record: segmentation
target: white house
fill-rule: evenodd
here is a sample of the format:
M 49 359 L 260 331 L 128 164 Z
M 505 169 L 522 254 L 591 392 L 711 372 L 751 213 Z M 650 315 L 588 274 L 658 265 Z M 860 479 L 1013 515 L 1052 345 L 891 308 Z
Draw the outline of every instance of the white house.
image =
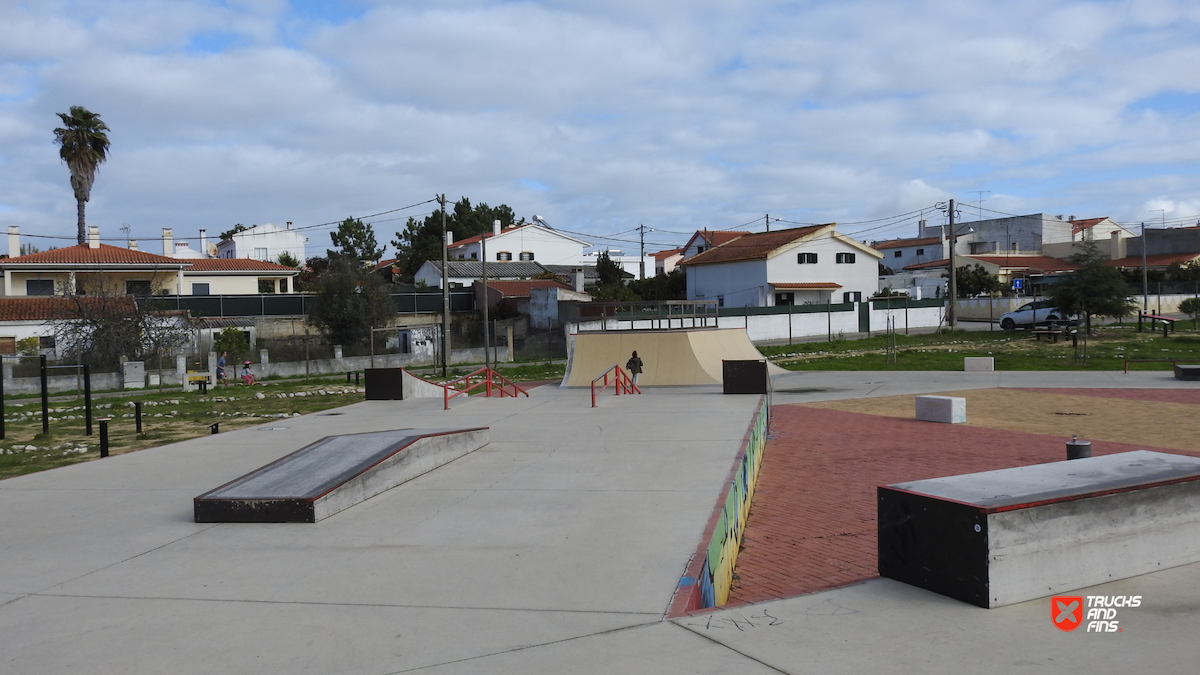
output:
M 488 262 L 537 262 L 548 265 L 570 265 L 584 263 L 583 250 L 591 244 L 536 223 L 531 223 L 502 229 L 496 224 L 492 232 L 449 243 L 448 253 L 451 258 L 461 258 L 469 260 L 480 260 L 485 239 Z
M 90 226 L 87 243 L 20 256 L 13 253 L 19 253 L 19 232 L 16 226 L 9 226 L 10 258 L 0 259 L 0 271 L 3 275 L 2 295 L 6 297 L 65 295 L 103 290 L 117 295 L 197 295 L 279 293 L 295 292 L 293 280 L 299 273 L 298 269 L 258 260 L 169 257 L 138 250 L 131 241 L 131 249 L 100 244 L 99 228 Z M 171 242 L 165 241 L 164 246 L 175 248 Z
M 511 280 L 530 279 L 547 271 L 540 263 L 529 261 L 506 261 L 502 262 L 489 262 L 487 266 L 487 278 L 493 280 Z M 449 260 L 448 265 L 450 286 L 470 286 L 481 277 L 483 264 L 477 260 Z M 414 276 L 414 281 L 418 284 L 423 284 L 429 287 L 441 288 L 442 278 L 442 262 L 438 260 L 428 260 L 422 265 Z
M 823 302 L 847 302 L 860 301 L 873 295 L 877 288 L 878 261 L 883 257 L 879 251 L 837 232 L 835 223 L 739 236 L 680 262 L 687 275 L 687 300 L 716 299 L 721 307 L 756 307 Z
M 289 221 L 287 228 L 281 228 L 273 224 L 258 225 L 234 234 L 230 238 L 220 240 L 216 245 L 216 257 L 249 259 L 261 261 L 277 261 L 281 254 L 286 253 L 301 262 L 307 260 L 305 246 L 307 238 L 298 232 L 291 230 Z
M 682 248 L 682 259 L 688 259 L 705 251 L 733 240 L 750 232 L 745 231 L 704 230 L 697 230 Z
M 948 257 L 948 250 L 943 239 L 937 235 L 931 237 L 909 238 L 875 242 L 873 247 L 884 255 L 880 263 L 896 273 L 911 265 L 929 262 L 942 259 Z

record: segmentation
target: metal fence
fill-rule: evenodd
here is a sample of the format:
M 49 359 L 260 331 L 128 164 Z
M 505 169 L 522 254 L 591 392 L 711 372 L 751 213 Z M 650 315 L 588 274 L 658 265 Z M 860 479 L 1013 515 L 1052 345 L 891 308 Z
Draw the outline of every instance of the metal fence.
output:
M 170 296 L 156 298 L 157 307 L 166 310 L 186 310 L 196 317 L 270 316 L 298 316 L 307 315 L 313 302 L 313 296 L 305 294 L 259 294 L 254 295 Z M 393 293 L 391 297 L 398 313 L 438 313 L 442 311 L 442 297 L 440 291 L 421 293 Z M 450 295 L 451 312 L 464 312 L 475 311 L 474 292 L 452 291 Z

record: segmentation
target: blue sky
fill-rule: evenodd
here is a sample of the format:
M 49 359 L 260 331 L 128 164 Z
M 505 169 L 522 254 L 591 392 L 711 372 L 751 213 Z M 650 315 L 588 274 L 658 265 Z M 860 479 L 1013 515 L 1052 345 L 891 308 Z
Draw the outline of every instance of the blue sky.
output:
M 75 203 L 52 139 L 56 113 L 80 104 L 100 114 L 111 128 L 112 156 L 99 170 L 87 216 L 106 239 L 123 239 L 122 224 L 150 251 L 166 226 L 181 240 L 221 232 L 236 223 L 315 225 L 426 201 L 438 193 L 509 206 L 600 242 L 643 224 L 656 229 L 650 248 L 676 246 L 694 229 L 761 228 L 764 214 L 797 223 L 838 221 L 846 232 L 870 239 L 910 236 L 920 215 L 941 222 L 935 203 L 952 198 L 998 212 L 1111 216 L 1127 224 L 1148 220 L 1190 225 L 1200 221 L 1200 5 L 1177 0 L 839 2 L 560 0 L 555 2 L 198 0 L 54 1 L 34 3 L 0 0 L 0 225 L 18 225 L 40 247 L 73 244 Z M 389 241 L 404 223 L 391 213 L 375 225 L 378 240 Z M 308 229 L 314 254 L 329 246 L 328 226 Z

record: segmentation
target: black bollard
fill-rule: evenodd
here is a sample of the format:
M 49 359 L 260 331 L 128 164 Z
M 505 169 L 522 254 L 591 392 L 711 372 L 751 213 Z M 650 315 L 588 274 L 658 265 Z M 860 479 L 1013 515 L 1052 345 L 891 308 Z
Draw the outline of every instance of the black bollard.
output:
M 1067 459 L 1072 460 L 1091 457 L 1091 445 L 1090 441 L 1082 440 L 1078 440 L 1075 435 L 1071 440 L 1066 443 Z
M 197 384 L 198 384 L 198 389 L 201 394 L 207 394 L 208 380 L 199 380 Z
M 210 425 L 211 432 L 212 436 L 219 433 L 219 422 L 214 422 L 214 423 Z
M 355 372 L 355 384 L 357 387 L 360 383 L 360 379 L 361 373 L 359 372 Z
M 142 402 L 137 400 L 134 404 L 135 408 L 136 428 L 136 433 L 140 435 L 142 432 Z
M 86 430 L 87 437 L 93 435 L 93 426 L 90 369 L 90 365 L 83 365 L 84 386 Z
M 109 457 L 108 419 L 110 418 L 101 418 L 97 421 L 99 422 L 100 444 L 100 458 Z
M 349 385 L 351 381 L 351 373 L 347 371 L 346 376 L 346 384 Z
M 43 434 L 49 434 L 49 413 L 47 375 L 47 358 L 44 354 L 39 357 L 40 367 L 40 380 L 42 413 L 42 426 Z

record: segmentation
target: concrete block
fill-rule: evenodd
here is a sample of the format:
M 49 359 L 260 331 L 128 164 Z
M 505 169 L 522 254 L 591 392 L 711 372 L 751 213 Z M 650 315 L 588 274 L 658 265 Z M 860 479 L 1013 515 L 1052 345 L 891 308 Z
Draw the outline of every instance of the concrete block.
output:
M 1200 365 L 1175 364 L 1174 367 L 1174 375 L 1176 380 L 1200 380 Z
M 964 398 L 943 396 L 924 395 L 916 397 L 916 419 L 926 421 L 957 424 L 966 422 L 966 404 Z
M 1200 561 L 1200 458 L 1146 451 L 1124 453 L 896 484 L 878 488 L 879 570 L 881 575 L 983 607 L 999 607 Z
M 995 370 L 994 363 L 994 357 L 964 357 L 964 372 L 991 372 Z

